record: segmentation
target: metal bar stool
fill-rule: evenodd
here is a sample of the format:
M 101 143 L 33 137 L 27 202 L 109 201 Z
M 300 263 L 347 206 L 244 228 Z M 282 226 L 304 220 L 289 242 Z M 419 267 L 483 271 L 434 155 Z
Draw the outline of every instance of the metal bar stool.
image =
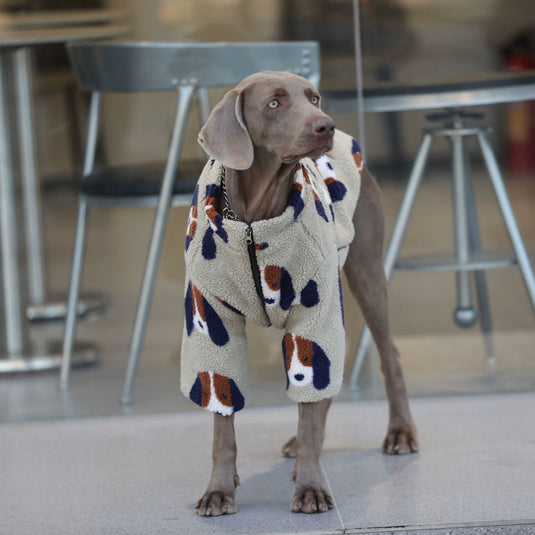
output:
M 452 316 L 459 327 L 470 327 L 478 320 L 478 314 L 472 300 L 471 271 L 474 275 L 479 317 L 484 338 L 488 364 L 493 367 L 495 360 L 492 339 L 492 325 L 488 301 L 484 270 L 518 264 L 521 272 L 532 307 L 535 313 L 535 279 L 528 255 L 518 228 L 497 162 L 488 139 L 489 126 L 471 126 L 470 121 L 483 119 L 483 114 L 467 113 L 458 109 L 451 109 L 427 117 L 430 121 L 443 122 L 443 127 L 425 129 L 412 169 L 406 190 L 387 250 L 384 263 L 387 282 L 391 278 L 394 268 L 421 270 L 450 270 L 456 272 L 457 306 Z M 453 213 L 455 237 L 455 253 L 452 257 L 417 258 L 398 260 L 399 254 L 428 158 L 431 147 L 436 137 L 446 137 L 451 143 L 453 204 Z M 504 220 L 513 249 L 513 255 L 488 254 L 481 251 L 474 197 L 466 147 L 468 137 L 476 137 Z M 365 326 L 362 332 L 348 386 L 356 390 L 372 341 L 370 330 Z
M 65 326 L 60 384 L 64 389 L 68 386 L 76 326 L 76 311 L 82 278 L 86 224 L 90 205 L 131 205 L 156 207 L 129 347 L 121 402 L 126 405 L 132 402 L 133 385 L 141 355 L 168 214 L 171 205 L 190 205 L 193 191 L 204 162 L 191 173 L 180 159 L 186 124 L 193 98 L 197 96 L 203 122 L 207 119 L 210 109 L 208 89 L 235 85 L 248 75 L 260 70 L 283 70 L 302 75 L 318 86 L 320 78 L 319 44 L 312 41 L 293 42 L 215 43 L 174 43 L 152 42 L 73 43 L 69 45 L 69 54 L 80 88 L 91 92 L 91 98 L 84 163 L 80 186 L 78 218 L 74 244 L 67 316 Z M 95 169 L 95 155 L 100 121 L 103 112 L 101 104 L 104 93 L 149 92 L 155 91 L 175 93 L 176 105 L 166 161 L 155 169 L 123 168 Z

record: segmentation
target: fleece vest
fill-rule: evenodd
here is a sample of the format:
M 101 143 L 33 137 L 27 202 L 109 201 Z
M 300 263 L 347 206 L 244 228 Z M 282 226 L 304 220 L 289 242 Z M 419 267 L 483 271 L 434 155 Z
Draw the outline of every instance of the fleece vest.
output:
M 286 389 L 290 398 L 297 402 L 315 402 L 338 394 L 342 384 L 345 352 L 344 318 L 340 274 L 354 236 L 353 217 L 360 191 L 361 152 L 356 141 L 342 131 L 335 131 L 333 151 L 314 160 L 305 157 L 296 164 L 293 184 L 285 211 L 280 216 L 250 224 L 226 219 L 216 210 L 221 186 L 221 164 L 214 159 L 207 163 L 198 181 L 189 215 L 186 243 L 185 321 L 181 354 L 181 389 L 193 402 L 213 412 L 228 416 L 244 407 L 247 376 L 247 344 L 245 322 L 250 320 L 261 326 L 283 329 L 282 353 L 287 379 Z

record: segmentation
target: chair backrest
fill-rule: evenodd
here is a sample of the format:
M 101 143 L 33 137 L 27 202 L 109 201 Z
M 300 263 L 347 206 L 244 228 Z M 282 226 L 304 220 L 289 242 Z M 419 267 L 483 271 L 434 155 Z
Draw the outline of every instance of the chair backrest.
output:
M 177 93 L 177 104 L 162 181 L 160 203 L 169 203 L 175 178 L 175 173 L 183 142 L 186 122 L 193 97 L 196 93 L 200 103 L 201 123 L 206 121 L 209 111 L 208 88 L 235 85 L 248 75 L 261 70 L 287 71 L 304 76 L 318 87 L 320 79 L 319 45 L 315 42 L 227 43 L 107 42 L 73 42 L 67 46 L 73 68 L 80 88 L 92 92 L 89 114 L 85 154 L 82 172 L 82 179 L 93 172 L 103 92 L 139 92 L 172 91 Z M 181 197 L 174 195 L 174 203 L 189 202 L 192 191 Z
M 68 48 L 72 64 L 80 87 L 85 90 L 119 92 L 146 91 L 166 91 L 177 90 L 180 86 L 211 87 L 235 85 L 245 77 L 260 70 L 270 70 L 287 71 L 304 76 L 318 87 L 320 76 L 319 47 L 317 42 L 204 43 L 134 42 L 79 42 L 69 44 Z

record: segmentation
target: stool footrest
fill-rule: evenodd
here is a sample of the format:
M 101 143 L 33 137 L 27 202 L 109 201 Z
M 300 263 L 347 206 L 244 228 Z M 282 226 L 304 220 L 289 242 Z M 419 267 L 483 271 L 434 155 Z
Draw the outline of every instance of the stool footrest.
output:
M 396 269 L 440 271 L 474 271 L 508 267 L 517 263 L 517 259 L 512 252 L 478 252 L 471 255 L 467 262 L 459 262 L 455 256 L 451 254 L 445 254 L 414 256 L 398 259 L 395 265 Z M 530 257 L 535 259 L 535 254 L 531 254 Z

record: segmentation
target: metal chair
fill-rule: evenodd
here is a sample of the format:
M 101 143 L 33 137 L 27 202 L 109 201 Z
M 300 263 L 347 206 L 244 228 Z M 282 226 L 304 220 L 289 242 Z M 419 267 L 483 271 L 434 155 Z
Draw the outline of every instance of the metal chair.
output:
M 201 169 L 182 169 L 179 159 L 188 115 L 194 95 L 199 98 L 202 121 L 206 120 L 210 110 L 208 88 L 232 86 L 248 75 L 261 70 L 277 70 L 294 72 L 307 78 L 316 85 L 320 85 L 319 46 L 316 42 L 232 43 L 73 43 L 68 50 L 79 87 L 91 93 L 86 145 L 79 198 L 79 207 L 65 328 L 60 384 L 66 388 L 68 384 L 76 325 L 76 312 L 81 280 L 86 221 L 90 204 L 121 205 L 157 205 L 129 349 L 127 367 L 121 400 L 125 405 L 132 402 L 132 388 L 143 344 L 145 331 L 168 213 L 170 205 L 182 205 L 191 203 L 194 186 Z M 94 166 L 103 92 L 148 92 L 167 91 L 176 93 L 177 104 L 166 161 L 162 168 L 149 171 L 129 168 L 95 170 Z
M 495 358 L 492 340 L 492 326 L 485 279 L 485 270 L 518 264 L 530 303 L 535 313 L 535 276 L 513 212 L 497 162 L 488 138 L 489 127 L 469 124 L 475 120 L 480 121 L 484 116 L 478 113 L 470 113 L 456 109 L 449 109 L 444 112 L 429 115 L 427 120 L 444 123 L 441 127 L 425 129 L 412 169 L 406 190 L 387 250 L 384 263 L 386 277 L 389 282 L 395 268 L 402 269 L 445 271 L 456 271 L 457 306 L 452 317 L 459 327 L 471 327 L 479 318 L 484 339 L 489 367 L 494 367 Z M 455 253 L 450 257 L 398 259 L 403 240 L 425 169 L 433 141 L 438 137 L 447 138 L 451 143 L 453 206 L 455 238 Z M 512 254 L 482 252 L 466 143 L 469 137 L 476 138 L 503 217 L 512 247 Z M 349 382 L 349 388 L 356 389 L 372 343 L 372 337 L 369 329 L 366 325 L 362 332 Z M 473 304 L 470 275 L 473 271 L 479 314 Z

